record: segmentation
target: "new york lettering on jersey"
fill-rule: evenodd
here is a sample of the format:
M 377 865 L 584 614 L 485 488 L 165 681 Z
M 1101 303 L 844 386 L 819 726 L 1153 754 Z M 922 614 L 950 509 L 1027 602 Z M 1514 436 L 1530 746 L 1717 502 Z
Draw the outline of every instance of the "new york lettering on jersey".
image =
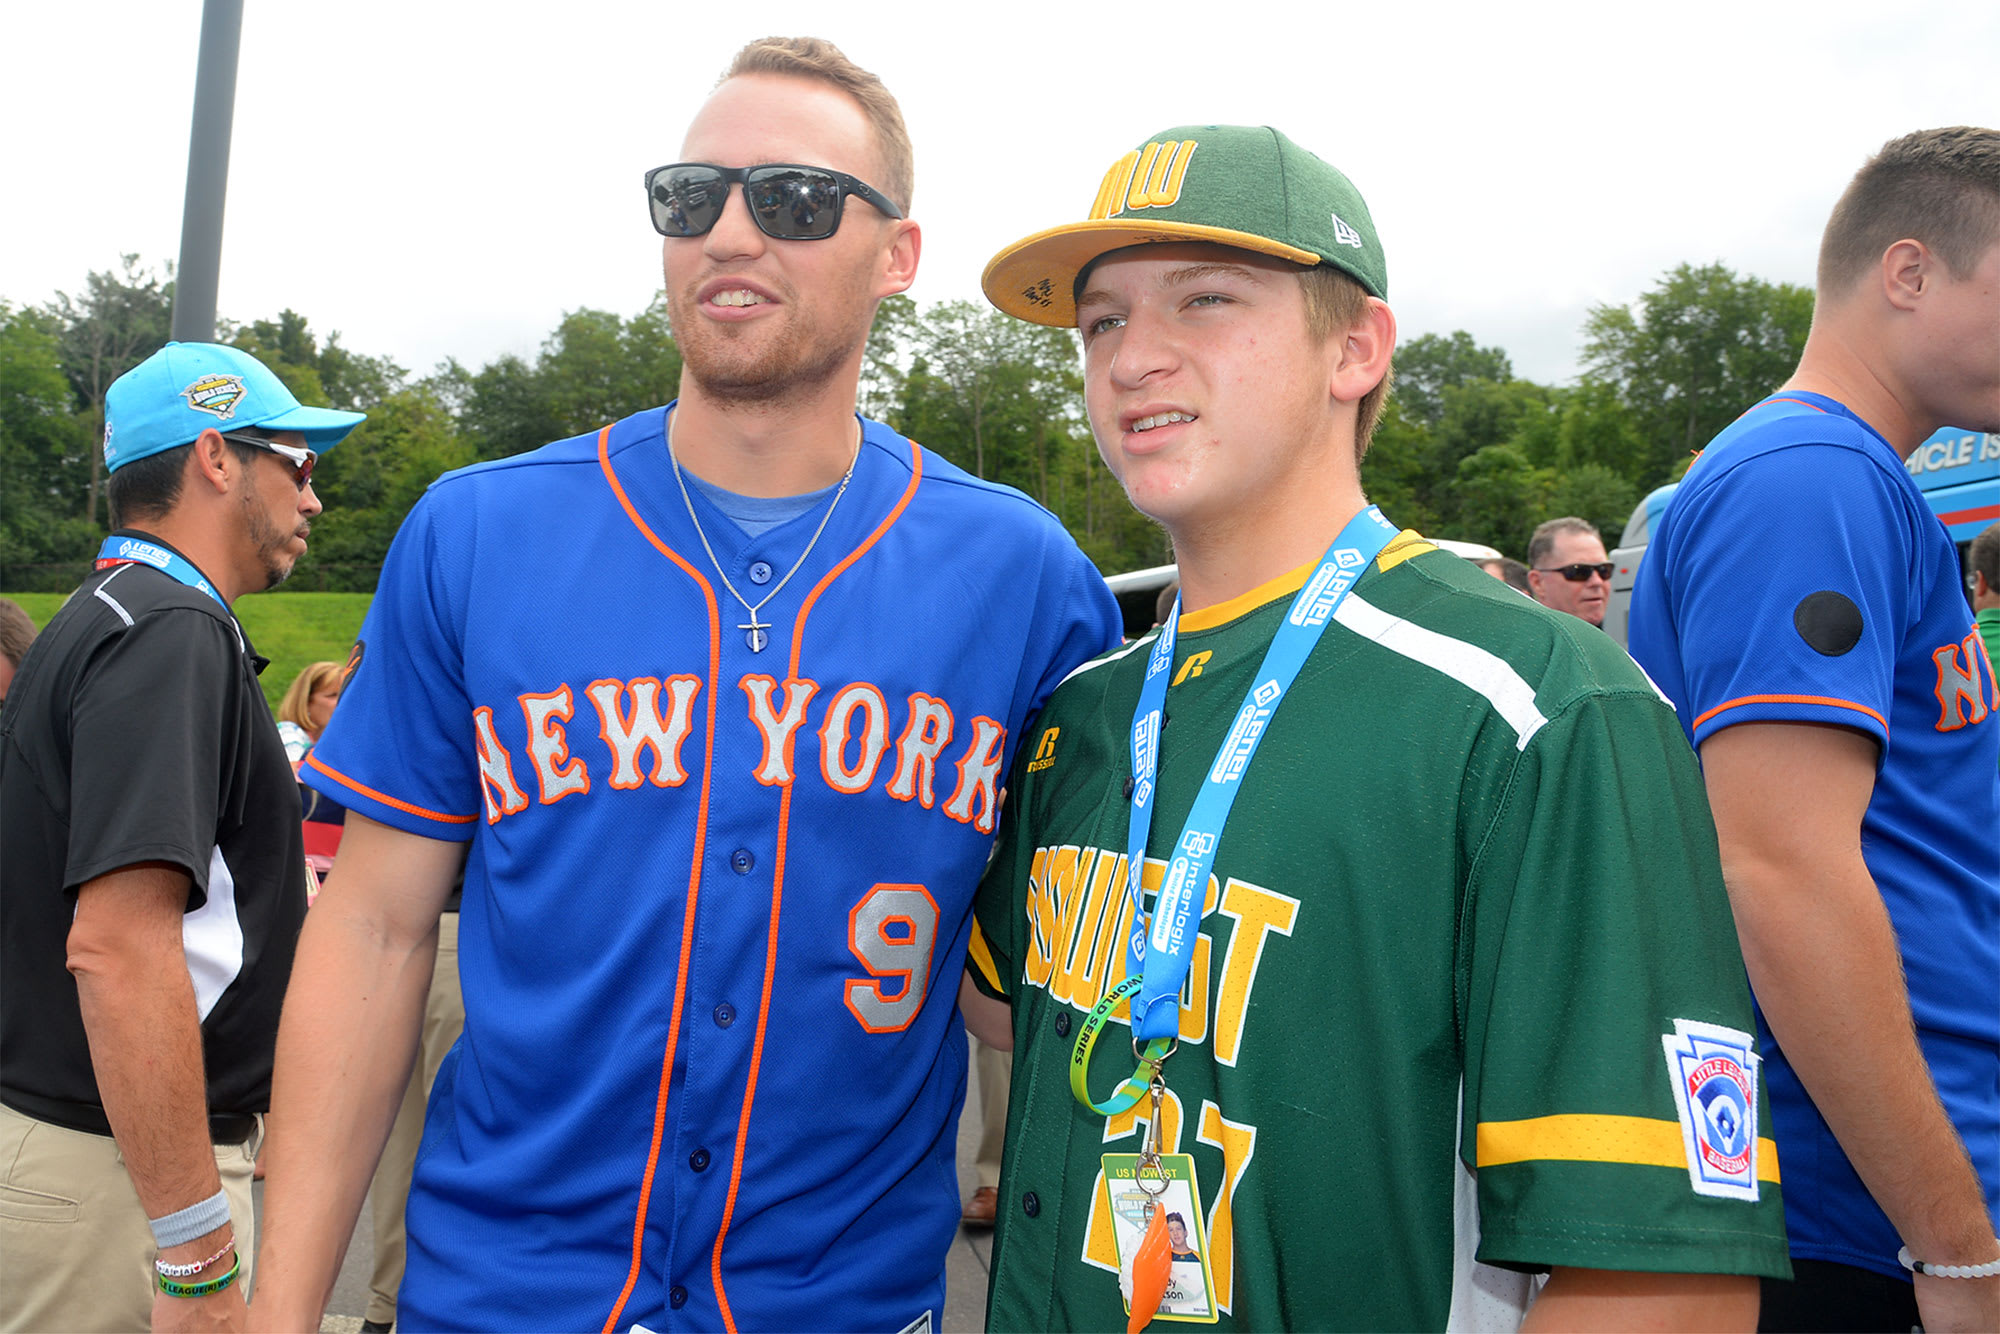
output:
M 368 647 L 348 687 L 348 718 L 311 757 L 312 779 L 369 817 L 436 838 L 470 839 L 460 937 L 470 1039 L 439 1081 L 409 1208 L 412 1235 L 478 1237 L 478 1245 L 411 1253 L 412 1319 L 507 1325 L 500 1275 L 535 1269 L 553 1308 L 631 1320 L 669 1311 L 699 1327 L 899 1326 L 942 1307 L 944 1258 L 959 1220 L 951 1135 L 966 1069 L 955 999 L 975 886 L 992 844 L 1004 770 L 1023 722 L 1073 664 L 1104 648 L 1116 622 L 1109 592 L 1046 512 L 868 423 L 850 488 L 793 580 L 762 609 L 769 640 L 753 651 L 687 512 L 696 506 L 720 567 L 755 602 L 758 566 L 789 570 L 823 516 L 812 512 L 752 537 L 697 491 L 685 502 L 666 462 L 662 411 L 652 410 L 590 436 L 446 477 L 454 502 L 414 510 L 362 633 Z M 854 1218 L 856 1181 L 873 1182 L 866 1220 L 825 1244 L 844 1295 L 828 1303 L 767 1282 L 829 1218 Z M 489 1223 L 521 1202 L 576 1222 L 577 1243 L 551 1272 L 525 1232 Z M 540 585 L 576 590 L 560 604 L 523 595 L 522 565 L 550 567 Z M 977 528 L 985 567 L 940 559 Z

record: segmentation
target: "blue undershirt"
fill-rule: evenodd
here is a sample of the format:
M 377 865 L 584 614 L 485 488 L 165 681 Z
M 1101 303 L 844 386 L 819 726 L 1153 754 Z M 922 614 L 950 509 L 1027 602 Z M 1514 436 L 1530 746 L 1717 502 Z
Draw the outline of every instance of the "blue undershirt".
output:
M 683 475 L 691 487 L 698 490 L 747 535 L 754 538 L 811 510 L 830 497 L 835 488 L 829 487 L 800 495 L 766 498 L 741 495 L 710 483 L 683 469 Z

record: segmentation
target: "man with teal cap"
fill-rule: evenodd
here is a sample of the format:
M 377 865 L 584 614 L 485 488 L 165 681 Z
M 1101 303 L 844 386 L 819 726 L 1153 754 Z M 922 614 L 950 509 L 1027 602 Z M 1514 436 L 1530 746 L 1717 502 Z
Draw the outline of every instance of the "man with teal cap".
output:
M 298 560 L 320 503 L 310 484 L 315 458 L 363 421 L 362 414 L 303 406 L 258 360 L 228 346 L 170 343 L 109 387 L 103 444 L 113 525 L 91 574 L 26 653 L 0 720 L 0 835 L 7 866 L 0 892 L 0 1251 L 6 1258 L 0 1329 L 241 1328 L 254 1244 L 250 1181 L 269 1095 L 278 1014 L 307 900 L 298 790 L 256 677 L 264 665 L 232 611 L 235 598 L 279 583 Z
M 1520 598 L 1474 566 L 1391 524 L 1363 495 L 1359 465 L 1387 389 L 1396 332 L 1382 248 L 1365 201 L 1347 177 L 1271 128 L 1181 126 L 1158 134 L 1111 165 L 1088 217 L 1006 247 L 985 271 L 986 295 L 1008 314 L 1081 333 L 1087 413 L 1102 456 L 1136 507 L 1168 529 L 1178 558 L 1181 598 L 1160 629 L 1071 673 L 1020 746 L 1001 843 L 978 896 L 967 1022 L 1016 1053 L 988 1314 L 992 1329 L 1141 1328 L 1156 1318 L 1265 1329 L 1554 1328 L 1751 1327 L 1761 1275 L 1787 1272 L 1775 1152 L 1765 1135 L 1750 1005 L 1701 785 L 1673 712 L 1624 655 L 1586 624 Z

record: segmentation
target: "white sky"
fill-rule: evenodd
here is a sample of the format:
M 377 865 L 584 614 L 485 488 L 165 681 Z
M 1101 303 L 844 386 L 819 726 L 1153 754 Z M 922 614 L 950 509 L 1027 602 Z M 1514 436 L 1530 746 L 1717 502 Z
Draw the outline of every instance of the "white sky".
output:
M 926 225 L 919 302 L 978 297 L 978 272 L 1000 245 L 1084 213 L 1110 161 L 1170 124 L 1272 123 L 1348 172 L 1368 198 L 1389 258 L 1390 293 L 1404 336 L 1462 328 L 1511 354 L 1517 375 L 1559 384 L 1575 375 L 1580 326 L 1591 303 L 1630 301 L 1677 263 L 1718 260 L 1758 277 L 1809 284 L 1819 228 L 1845 180 L 1882 141 L 1921 126 L 2000 122 L 2000 6 L 1991 0 L 1783 3 L 1358 5 L 1118 4 L 1026 0 L 970 5 L 572 1 L 247 0 L 218 310 L 240 321 L 298 309 L 321 335 L 423 372 L 448 354 L 475 368 L 508 351 L 530 357 L 564 312 L 584 305 L 635 314 L 658 289 L 659 240 L 646 219 L 641 172 L 677 157 L 682 131 L 736 47 L 766 33 L 822 34 L 882 76 L 901 101 L 917 151 L 916 217 Z M 10 9 L 0 59 L 0 300 L 38 304 L 134 250 L 156 267 L 177 256 L 201 5 L 198 0 L 70 0 Z

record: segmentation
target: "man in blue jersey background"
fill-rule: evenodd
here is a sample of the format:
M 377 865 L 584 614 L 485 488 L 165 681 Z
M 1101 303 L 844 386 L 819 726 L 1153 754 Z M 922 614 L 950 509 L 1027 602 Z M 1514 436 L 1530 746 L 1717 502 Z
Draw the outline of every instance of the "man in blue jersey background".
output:
M 1703 763 L 1732 901 L 1760 1014 L 1796 1281 L 1765 1281 L 1765 1329 L 2000 1329 L 2000 857 L 2000 701 L 1963 595 L 1956 551 L 1902 465 L 1912 449 L 1943 424 L 2000 429 L 2000 131 L 1963 127 L 1914 133 L 1885 145 L 1846 188 L 1823 235 L 1813 325 L 1796 375 L 1712 441 L 1673 498 L 1637 579 L 1630 650 L 1674 702 Z

